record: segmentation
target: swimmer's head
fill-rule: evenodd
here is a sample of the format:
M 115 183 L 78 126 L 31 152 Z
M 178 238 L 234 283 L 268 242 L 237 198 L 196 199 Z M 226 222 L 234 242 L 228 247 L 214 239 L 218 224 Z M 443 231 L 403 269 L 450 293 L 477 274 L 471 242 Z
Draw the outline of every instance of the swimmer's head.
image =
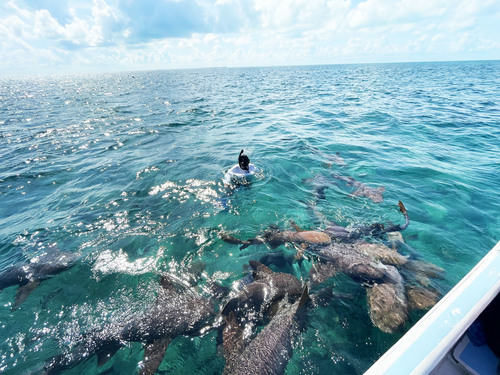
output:
M 244 150 L 242 149 L 239 155 L 238 162 L 239 166 L 242 170 L 249 171 L 249 167 L 250 161 L 247 155 L 243 154 Z

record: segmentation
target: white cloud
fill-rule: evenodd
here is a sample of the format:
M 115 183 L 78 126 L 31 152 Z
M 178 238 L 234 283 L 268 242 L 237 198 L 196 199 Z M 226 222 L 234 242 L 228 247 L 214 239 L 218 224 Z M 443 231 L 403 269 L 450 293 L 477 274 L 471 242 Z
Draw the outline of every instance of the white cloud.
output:
M 322 63 L 433 59 L 437 56 L 447 56 L 451 59 L 466 57 L 481 50 L 485 58 L 500 58 L 500 34 L 497 26 L 500 21 L 500 4 L 494 0 L 367 0 L 363 1 L 339 0 L 161 0 L 62 0 L 58 2 L 50 0 L 18 0 L 0 4 L 0 68 L 67 66 L 75 69 L 90 68 L 98 65 L 103 69 L 130 69 L 209 66 L 219 65 L 233 66 Z

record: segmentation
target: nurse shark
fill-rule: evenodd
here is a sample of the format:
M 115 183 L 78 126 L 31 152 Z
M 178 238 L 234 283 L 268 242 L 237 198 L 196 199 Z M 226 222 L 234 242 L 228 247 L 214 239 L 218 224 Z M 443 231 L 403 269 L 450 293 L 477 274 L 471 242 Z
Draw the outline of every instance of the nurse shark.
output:
M 311 268 L 310 279 L 313 284 L 318 284 L 340 272 L 346 274 L 366 288 L 369 312 L 372 323 L 381 330 L 388 333 L 394 333 L 406 323 L 410 309 L 425 309 L 435 304 L 439 297 L 439 293 L 430 287 L 429 278 L 441 278 L 444 270 L 430 263 L 419 260 L 411 259 L 380 243 L 370 243 L 363 241 L 358 241 L 353 243 L 333 243 L 329 245 L 310 249 L 310 254 L 318 256 L 318 262 Z
M 226 318 L 226 323 L 223 333 L 223 342 L 226 360 L 223 375 L 242 375 L 247 374 L 274 375 L 283 374 L 291 354 L 293 341 L 300 331 L 308 298 L 308 288 L 305 287 L 299 300 L 291 304 L 287 302 L 282 305 L 277 313 L 265 327 L 250 341 L 246 340 L 243 330 L 232 313 Z
M 122 347 L 128 342 L 140 342 L 145 344 L 144 359 L 140 373 L 141 375 L 154 374 L 160 365 L 170 342 L 178 336 L 183 335 L 198 335 L 202 328 L 209 327 L 209 321 L 214 315 L 214 306 L 213 301 L 200 295 L 193 289 L 175 284 L 170 276 L 162 275 L 160 282 L 160 288 L 154 305 L 149 309 L 136 315 L 131 316 L 124 321 L 120 321 L 90 332 L 83 336 L 79 343 L 70 353 L 58 355 L 49 359 L 46 363 L 44 374 L 56 374 L 71 368 L 92 357 L 97 356 L 99 367 L 105 363 Z
M 63 252 L 59 251 L 55 245 L 50 245 L 45 253 L 39 256 L 35 257 L 29 262 L 22 262 L 9 267 L 0 273 L 0 290 L 13 286 L 20 286 L 17 290 L 13 307 L 19 306 L 41 282 L 72 267 L 80 257 L 79 253 Z
M 222 310 L 222 315 L 228 316 L 231 313 L 238 317 L 241 321 L 248 321 L 250 316 L 252 318 L 264 319 L 268 313 L 272 310 L 275 304 L 280 302 L 284 299 L 288 299 L 292 300 L 300 296 L 303 289 L 302 283 L 293 275 L 287 273 L 275 272 L 265 265 L 259 262 L 251 260 L 249 264 L 251 268 L 250 282 L 242 285 L 229 299 Z
M 241 245 L 239 249 L 244 249 L 250 245 L 265 244 L 269 244 L 271 248 L 275 248 L 286 243 L 290 243 L 303 246 L 314 245 L 327 245 L 334 241 L 337 242 L 353 242 L 364 236 L 380 237 L 386 233 L 402 231 L 407 228 L 410 222 L 406 208 L 400 200 L 398 206 L 405 219 L 404 225 L 393 225 L 387 226 L 381 223 L 376 223 L 366 226 L 361 226 L 350 229 L 345 228 L 329 221 L 311 205 L 310 207 L 319 218 L 327 223 L 325 231 L 310 230 L 312 231 L 305 231 L 301 229 L 292 221 L 292 226 L 294 230 L 282 230 L 276 226 L 272 226 L 267 230 L 256 237 L 245 240 L 239 239 L 226 232 L 220 232 L 221 239 L 228 243 Z
M 302 254 L 306 252 L 319 260 L 310 271 L 310 282 L 318 284 L 340 272 L 346 274 L 366 288 L 370 317 L 374 325 L 385 332 L 394 333 L 407 321 L 409 309 L 413 307 L 425 308 L 436 302 L 439 296 L 437 293 L 424 293 L 425 283 L 413 282 L 408 292 L 402 274 L 409 275 L 413 281 L 427 277 L 439 278 L 444 271 L 438 267 L 429 263 L 409 258 L 381 243 L 369 243 L 360 238 L 364 236 L 379 237 L 386 232 L 404 230 L 409 224 L 409 217 L 404 204 L 400 201 L 398 205 L 405 218 L 405 224 L 388 226 L 378 223 L 349 230 L 327 221 L 327 228 L 323 231 L 303 231 L 293 223 L 294 231 L 282 231 L 275 229 L 249 240 L 240 240 L 223 232 L 222 239 L 230 243 L 239 244 L 244 248 L 253 244 L 269 244 L 273 248 L 288 242 L 295 245 Z

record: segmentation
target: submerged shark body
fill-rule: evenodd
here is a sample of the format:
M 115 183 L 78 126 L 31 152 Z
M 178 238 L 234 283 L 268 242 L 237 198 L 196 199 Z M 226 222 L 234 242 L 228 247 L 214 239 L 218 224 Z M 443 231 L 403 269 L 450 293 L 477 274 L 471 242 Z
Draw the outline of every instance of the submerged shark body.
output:
M 385 191 L 385 186 L 376 187 L 372 187 L 354 179 L 353 177 L 349 176 L 345 176 L 337 174 L 331 174 L 332 178 L 345 182 L 349 186 L 351 186 L 356 189 L 352 192 L 352 196 L 359 197 L 364 197 L 369 199 L 375 203 L 379 203 L 383 202 L 383 194 Z M 325 199 L 325 190 L 333 183 L 328 177 L 324 176 L 315 176 L 314 178 L 306 180 L 314 186 L 316 199 Z
M 292 304 L 287 304 L 275 315 L 267 326 L 262 329 L 256 337 L 247 344 L 245 343 L 242 330 L 232 313 L 227 318 L 223 335 L 226 364 L 223 375 L 251 375 L 255 374 L 266 375 L 274 375 L 283 374 L 291 354 L 293 340 L 300 330 L 301 316 L 304 311 L 308 296 L 307 297 L 307 286 L 303 291 L 301 299 Z
M 332 174 L 333 178 L 346 182 L 350 186 L 354 187 L 355 191 L 351 195 L 358 197 L 364 197 L 369 199 L 375 203 L 379 203 L 383 202 L 383 194 L 385 191 L 385 186 L 377 187 L 372 187 L 354 179 L 353 177 L 348 176 L 344 176 L 336 174 Z
M 428 308 L 438 301 L 438 292 L 424 292 L 428 277 L 439 277 L 444 271 L 438 267 L 426 262 L 416 261 L 400 254 L 396 250 L 379 243 L 369 243 L 360 239 L 364 237 L 378 238 L 387 233 L 394 233 L 406 229 L 410 223 L 405 205 L 400 201 L 398 205 L 405 218 L 405 224 L 385 226 L 379 223 L 349 230 L 329 221 L 320 213 L 315 211 L 316 216 L 325 223 L 326 229 L 322 231 L 302 231 L 294 224 L 295 231 L 282 231 L 274 229 L 252 239 L 240 240 L 227 234 L 222 234 L 222 239 L 229 243 L 240 244 L 242 249 L 253 244 L 268 244 L 274 247 L 287 243 L 302 246 L 298 253 L 307 252 L 318 257 L 320 262 L 315 264 L 311 270 L 310 275 L 311 282 L 318 284 L 339 272 L 346 274 L 367 288 L 369 312 L 373 324 L 385 332 L 394 333 L 407 321 L 409 308 Z M 409 285 L 408 293 L 402 273 L 412 280 L 413 285 Z
M 331 241 L 330 237 L 325 233 L 320 231 L 303 231 L 299 232 L 295 231 L 274 229 L 271 229 L 254 238 L 246 240 L 240 240 L 226 233 L 221 233 L 221 238 L 226 242 L 233 244 L 241 244 L 240 249 L 244 249 L 250 245 L 267 244 L 273 249 L 285 244 L 285 243 L 304 244 L 320 244 L 324 245 L 330 243 Z
M 184 288 L 180 292 L 168 276 L 163 276 L 161 282 L 162 287 L 152 308 L 138 316 L 134 316 L 127 320 L 89 333 L 83 337 L 80 343 L 71 353 L 54 357 L 47 362 L 45 369 L 45 374 L 56 374 L 73 367 L 97 354 L 99 366 L 103 364 L 128 342 L 141 342 L 145 344 L 144 362 L 140 374 L 151 374 L 155 373 L 162 361 L 166 350 L 170 342 L 177 336 L 195 334 L 201 329 L 214 314 L 214 306 L 210 300 L 199 295 L 193 290 Z
M 292 225 L 295 230 L 281 230 L 277 228 L 272 228 L 253 238 L 246 240 L 242 240 L 234 237 L 225 232 L 221 233 L 221 239 L 228 243 L 241 245 L 239 249 L 244 249 L 250 245 L 267 244 L 273 249 L 286 243 L 290 243 L 306 247 L 310 245 L 319 246 L 329 245 L 332 241 L 341 242 L 354 242 L 365 236 L 380 237 L 389 232 L 398 232 L 407 228 L 409 224 L 409 217 L 406 209 L 403 203 L 399 201 L 398 206 L 405 218 L 405 223 L 402 225 L 396 225 L 386 226 L 381 223 L 375 223 L 368 226 L 357 227 L 349 230 L 328 220 L 312 206 L 310 207 L 318 218 L 326 224 L 326 229 L 323 231 L 304 231 L 299 228 L 292 222 Z
M 250 261 L 249 263 L 252 270 L 252 281 L 238 290 L 236 295 L 227 302 L 222 311 L 223 315 L 228 316 L 231 312 L 241 321 L 247 321 L 251 318 L 260 320 L 271 311 L 275 304 L 286 298 L 292 300 L 300 296 L 303 289 L 301 282 L 293 275 L 287 273 L 275 272 L 263 264 L 256 261 Z
M 342 272 L 365 285 L 368 293 L 368 303 L 370 316 L 372 323 L 384 332 L 393 333 L 399 329 L 406 321 L 408 316 L 408 306 L 403 279 L 394 265 L 382 263 L 382 259 L 389 263 L 403 264 L 407 262 L 407 258 L 383 245 L 362 242 L 350 244 L 343 244 L 337 243 L 317 249 L 313 252 L 325 263 L 320 267 L 312 267 L 311 272 L 311 278 L 314 282 L 318 283 L 338 272 Z
M 401 271 L 405 274 L 415 272 L 438 278 L 444 271 L 438 267 L 429 263 L 413 260 L 382 244 L 370 243 L 359 241 L 354 243 L 334 243 L 330 245 L 309 250 L 320 258 L 320 262 L 312 267 L 310 274 L 311 281 L 318 284 L 339 272 L 343 272 L 355 280 L 361 282 L 366 289 L 369 312 L 372 323 L 384 332 L 393 333 L 400 329 L 406 322 L 410 308 L 428 308 L 437 302 L 438 294 L 426 291 L 416 286 L 407 289 Z
M 373 238 L 381 238 L 384 234 L 401 232 L 409 226 L 410 222 L 407 210 L 403 203 L 399 200 L 398 206 L 405 219 L 405 223 L 401 225 L 385 225 L 381 223 L 375 223 L 370 225 L 355 227 L 351 229 L 348 229 L 339 225 L 334 222 L 329 220 L 320 212 L 316 208 L 316 206 L 310 205 L 308 207 L 314 214 L 326 227 L 324 231 L 333 241 L 340 242 L 354 242 L 365 236 L 369 236 Z
M 53 245 L 48 252 L 38 257 L 34 258 L 28 263 L 20 263 L 10 267 L 0 273 L 0 290 L 13 286 L 19 286 L 13 307 L 15 307 L 22 303 L 29 295 L 42 281 L 47 279 L 72 267 L 80 256 L 78 253 L 59 252 Z

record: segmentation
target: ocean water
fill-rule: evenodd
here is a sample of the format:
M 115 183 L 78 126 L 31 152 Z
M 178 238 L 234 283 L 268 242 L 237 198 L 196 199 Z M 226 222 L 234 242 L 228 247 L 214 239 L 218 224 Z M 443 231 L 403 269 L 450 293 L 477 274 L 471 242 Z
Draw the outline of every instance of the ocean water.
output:
M 0 78 L 0 273 L 19 262 L 31 262 L 56 249 L 79 256 L 72 268 L 47 278 L 18 306 L 14 306 L 17 286 L 6 287 L 0 294 L 0 372 L 7 374 L 39 373 L 46 359 L 74 347 L 81 334 L 141 312 L 154 302 L 160 273 L 167 272 L 182 278 L 203 267 L 197 287 L 208 296 L 208 280 L 228 286 L 245 275 L 244 265 L 273 251 L 289 258 L 287 265 L 270 265 L 276 271 L 292 273 L 306 283 L 312 258 L 293 263 L 294 248 L 283 246 L 273 250 L 263 245 L 241 249 L 220 239 L 221 230 L 240 238 L 250 238 L 274 224 L 290 230 L 290 219 L 305 229 L 322 228 L 309 209 L 313 203 L 325 216 L 345 226 L 404 222 L 396 204 L 401 200 L 407 208 L 412 223 L 402 232 L 405 242 L 400 251 L 444 268 L 443 279 L 433 280 L 431 286 L 446 294 L 500 239 L 500 61 L 479 62 L 419 63 L 158 71 L 29 78 Z M 286 370 L 286 374 L 361 374 L 426 312 L 413 310 L 404 329 L 394 334 L 383 333 L 370 322 L 364 287 L 341 273 L 329 281 L 337 296 L 325 305 L 311 308 Z M 200 337 L 177 337 L 170 345 L 158 372 L 162 374 L 221 374 L 225 363 L 217 347 L 217 332 L 210 331 Z M 65 373 L 69 374 L 92 373 L 120 374 L 137 372 L 144 355 L 141 343 L 128 344 L 101 368 L 94 357 Z M 248 185 L 227 187 L 221 182 L 225 171 L 236 163 L 241 148 L 262 171 Z M 348 176 L 373 187 L 385 186 L 384 201 L 377 204 L 364 197 L 352 196 L 354 189 L 342 180 L 327 178 L 333 174 Z M 314 182 L 328 182 L 325 198 L 315 202 Z

